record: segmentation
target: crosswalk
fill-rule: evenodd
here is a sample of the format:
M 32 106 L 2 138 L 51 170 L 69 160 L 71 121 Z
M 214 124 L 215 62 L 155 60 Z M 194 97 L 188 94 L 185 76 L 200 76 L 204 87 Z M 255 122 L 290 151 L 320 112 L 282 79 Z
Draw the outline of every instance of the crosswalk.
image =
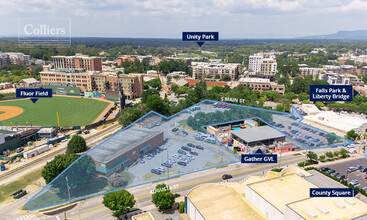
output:
M 26 215 L 20 216 L 16 218 L 13 219 L 15 220 L 36 220 L 37 218 L 35 214 L 28 214 L 30 215 Z

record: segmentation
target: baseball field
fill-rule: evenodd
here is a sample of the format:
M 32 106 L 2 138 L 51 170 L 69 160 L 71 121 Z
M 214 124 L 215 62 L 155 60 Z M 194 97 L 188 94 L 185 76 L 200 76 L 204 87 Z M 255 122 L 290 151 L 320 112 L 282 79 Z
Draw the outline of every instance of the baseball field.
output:
M 41 98 L 35 103 L 28 99 L 0 102 L 0 125 L 7 126 L 31 126 L 57 126 L 57 111 L 59 114 L 60 122 L 60 126 L 82 126 L 93 123 L 110 104 L 110 103 L 93 99 L 86 98 L 68 97 L 54 96 L 51 98 Z

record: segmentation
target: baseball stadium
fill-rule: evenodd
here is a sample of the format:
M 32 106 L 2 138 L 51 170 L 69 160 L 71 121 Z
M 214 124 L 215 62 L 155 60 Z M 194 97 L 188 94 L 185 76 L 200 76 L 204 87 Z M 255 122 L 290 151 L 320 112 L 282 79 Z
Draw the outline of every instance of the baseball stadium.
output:
M 114 106 L 114 102 L 109 101 L 102 99 L 80 97 L 76 96 L 55 95 L 51 98 L 39 98 L 37 102 L 33 103 L 30 99 L 18 99 L 14 100 L 0 101 L 0 126 L 41 126 L 45 127 L 58 126 L 58 116 L 59 120 L 60 126 L 83 126 L 97 122 L 102 119 L 105 114 Z

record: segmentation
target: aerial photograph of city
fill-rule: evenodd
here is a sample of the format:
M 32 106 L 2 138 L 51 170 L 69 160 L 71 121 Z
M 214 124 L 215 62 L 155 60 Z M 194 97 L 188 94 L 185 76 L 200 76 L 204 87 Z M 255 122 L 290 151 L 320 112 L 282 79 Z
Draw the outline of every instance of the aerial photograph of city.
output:
M 42 1 L 36 0 L 0 1 L 0 220 L 324 220 L 367 220 L 367 24 L 367 0 L 243 0 L 239 1 L 221 0 L 212 1 L 142 0 L 75 1 L 67 0 Z

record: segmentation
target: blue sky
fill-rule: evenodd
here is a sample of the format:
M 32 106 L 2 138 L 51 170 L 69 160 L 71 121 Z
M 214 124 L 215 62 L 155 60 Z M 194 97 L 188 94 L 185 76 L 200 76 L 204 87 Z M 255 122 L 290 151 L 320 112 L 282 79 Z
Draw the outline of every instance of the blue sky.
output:
M 17 36 L 18 17 L 27 18 L 69 18 L 71 22 L 71 28 L 72 36 L 123 37 L 145 37 L 180 38 L 182 31 L 219 31 L 221 39 L 226 38 L 274 38 L 295 37 L 333 33 L 342 30 L 358 30 L 367 29 L 367 1 L 357 0 L 148 0 L 39 0 L 0 0 L 0 36 Z

